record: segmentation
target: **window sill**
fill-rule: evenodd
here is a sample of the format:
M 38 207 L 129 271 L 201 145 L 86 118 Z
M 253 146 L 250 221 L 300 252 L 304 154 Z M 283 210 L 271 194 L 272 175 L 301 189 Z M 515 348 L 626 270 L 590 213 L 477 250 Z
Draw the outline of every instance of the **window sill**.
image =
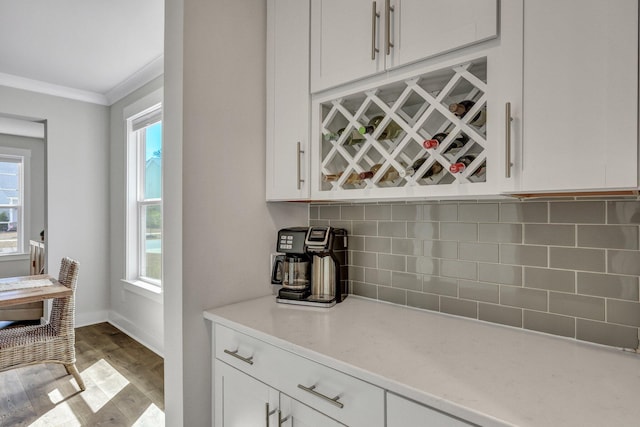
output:
M 161 304 L 163 303 L 163 298 L 162 291 L 161 287 L 150 284 L 142 281 L 136 280 L 130 280 L 122 279 L 121 281 L 123 282 L 125 290 L 147 298 Z
M 0 255 L 0 262 L 5 261 L 17 261 L 28 260 L 30 255 L 28 254 L 30 253 L 14 253 L 16 254 L 12 254 Z

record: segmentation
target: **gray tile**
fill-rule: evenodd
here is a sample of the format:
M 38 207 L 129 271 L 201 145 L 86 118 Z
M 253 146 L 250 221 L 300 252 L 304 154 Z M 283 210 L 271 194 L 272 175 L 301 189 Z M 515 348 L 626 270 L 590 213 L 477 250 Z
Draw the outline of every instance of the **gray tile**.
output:
M 490 243 L 481 243 L 461 242 L 459 245 L 459 259 L 472 261 L 493 262 L 499 262 L 499 248 L 498 244 Z
M 436 275 L 440 275 L 439 264 L 440 264 L 438 259 L 425 257 L 413 257 L 409 256 L 407 259 L 407 271 L 410 272 L 422 274 Z
M 640 327 L 640 303 L 636 302 L 613 300 L 607 300 L 607 322 L 627 325 L 632 326 Z
M 423 214 L 423 205 L 415 204 L 410 204 L 406 205 L 392 205 L 392 220 L 397 221 L 397 220 L 414 221 L 421 221 Z
M 383 254 L 378 254 L 378 268 L 382 269 L 398 271 L 406 271 L 406 257 L 404 256 Z
M 500 222 L 523 223 L 548 223 L 548 207 L 547 202 L 515 202 L 513 203 L 500 203 Z
M 473 301 L 462 300 L 454 298 L 444 297 L 443 295 L 440 302 L 440 311 L 444 313 L 454 314 L 455 315 L 477 319 L 478 307 L 478 303 Z
M 363 282 L 367 281 L 365 279 L 365 268 L 351 265 L 348 268 L 349 279 L 353 281 Z
M 428 221 L 458 221 L 458 204 L 428 204 L 424 205 L 423 214 L 423 220 Z
M 522 309 L 503 306 L 492 304 L 480 303 L 478 309 L 478 319 L 485 321 L 517 327 L 522 327 Z
M 535 311 L 524 310 L 523 317 L 523 327 L 526 329 L 562 336 L 574 338 L 576 335 L 575 318 L 554 314 L 537 312 Z
M 441 222 L 440 225 L 440 238 L 443 240 L 468 241 L 478 241 L 478 224 L 472 223 L 463 223 Z
M 378 286 L 370 284 L 358 282 L 352 282 L 352 294 L 369 298 L 376 299 L 378 298 L 377 292 Z
M 401 288 L 409 290 L 422 291 L 422 276 L 416 274 L 406 273 L 394 271 L 392 274 L 392 286 L 397 288 Z
M 549 250 L 550 267 L 555 268 L 578 270 L 584 271 L 601 272 L 605 272 L 605 250 L 597 249 L 568 248 L 554 247 L 550 247 Z
M 423 248 L 423 254 L 426 256 L 438 258 L 443 258 L 458 259 L 458 242 L 454 241 L 441 241 L 443 240 L 432 241 L 426 240 L 428 241 L 424 241 Z
M 347 246 L 349 250 L 362 251 L 366 250 L 365 249 L 365 238 L 364 236 L 360 236 L 348 235 L 347 240 Z
M 320 206 L 319 209 L 319 219 L 340 219 L 340 206 Z
M 439 311 L 439 298 L 437 295 L 427 294 L 419 292 L 407 291 L 407 305 L 413 307 L 430 310 Z
M 541 246 L 513 245 L 507 244 L 502 244 L 500 247 L 500 262 L 504 264 L 509 264 L 547 267 L 547 247 Z
M 567 270 L 559 270 L 540 268 L 524 267 L 524 286 L 532 288 L 544 289 L 563 292 L 575 293 L 575 272 Z
M 492 264 L 478 263 L 479 271 L 479 281 L 517 286 L 522 286 L 522 267 L 509 265 L 497 264 Z
M 439 239 L 439 223 L 435 222 L 407 222 L 407 237 L 420 239 L 424 240 Z
M 422 255 L 423 244 L 422 240 L 410 239 L 392 238 L 392 253 L 400 255 L 411 255 L 418 256 Z
M 380 286 L 378 288 L 378 299 L 384 301 L 402 305 L 406 305 L 406 297 L 407 291 L 403 289 Z
M 365 247 L 365 251 L 371 252 L 391 253 L 391 239 L 387 237 L 365 237 L 364 239 Z
M 461 261 L 448 260 L 442 259 L 440 262 L 441 275 L 447 277 L 457 278 L 461 279 L 476 280 L 477 278 L 477 263 L 473 262 Z
M 351 254 L 351 265 L 366 267 L 377 268 L 377 254 L 375 253 L 352 251 Z
M 478 225 L 479 229 L 479 241 L 484 242 L 511 243 L 522 243 L 522 232 L 523 228 L 522 224 L 504 224 L 500 223 L 492 224 L 481 224 Z
M 467 299 L 486 302 L 495 303 L 499 303 L 499 286 L 495 284 L 491 284 L 472 281 L 460 280 L 458 284 L 459 292 L 459 298 Z
M 625 276 L 606 274 L 579 272 L 577 274 L 577 293 L 581 294 L 621 299 L 639 301 L 639 282 L 637 276 Z
M 458 221 L 465 222 L 498 222 L 499 218 L 499 204 L 495 203 L 460 203 L 458 209 Z
M 506 286 L 500 286 L 500 303 L 503 305 L 512 306 L 542 311 L 547 311 L 547 291 L 528 289 L 518 287 Z
M 314 205 L 310 205 L 309 208 L 309 219 L 319 219 L 319 207 Z
M 380 221 L 378 224 L 378 236 L 399 237 L 405 237 L 407 236 L 406 232 L 407 226 L 406 222 L 388 222 Z
M 330 220 L 330 225 L 335 228 L 341 228 L 346 230 L 347 231 L 347 235 L 351 235 L 352 233 L 352 223 L 351 221 L 341 220 Z
M 423 276 L 423 291 L 426 292 L 441 295 L 446 295 L 450 296 L 457 297 L 458 293 L 458 287 L 457 280 L 434 276 Z
M 636 251 L 608 250 L 607 271 L 610 273 L 640 276 L 640 252 Z
M 609 224 L 640 224 L 640 201 L 611 201 L 607 203 L 607 216 Z
M 371 236 L 378 236 L 377 227 L 377 221 L 353 221 L 352 230 L 352 235 Z
M 348 205 L 346 206 L 341 206 L 341 219 L 346 220 L 364 220 L 364 206 L 360 205 Z
M 309 226 L 328 226 L 330 225 L 329 220 L 325 220 L 315 219 L 309 221 Z
M 605 320 L 605 299 L 596 297 L 569 294 L 554 292 L 550 292 L 549 297 L 549 311 L 555 313 L 576 317 L 585 318 L 596 320 Z
M 547 245 L 562 246 L 575 246 L 575 225 L 536 224 L 526 224 L 524 227 L 524 240 L 525 244 Z
M 581 340 L 603 344 L 623 348 L 634 349 L 638 349 L 638 328 L 618 325 L 581 319 L 576 319 L 576 338 Z
M 634 250 L 638 250 L 638 226 L 630 225 L 578 225 L 578 247 L 585 247 L 608 248 Z
M 391 205 L 365 205 L 365 220 L 391 220 Z
M 601 201 L 571 201 L 567 202 L 550 202 L 550 223 L 569 223 L 573 224 L 578 223 L 601 224 L 605 224 L 605 202 Z
M 391 271 L 387 270 L 381 270 L 373 268 L 365 268 L 365 282 L 385 286 L 391 286 Z

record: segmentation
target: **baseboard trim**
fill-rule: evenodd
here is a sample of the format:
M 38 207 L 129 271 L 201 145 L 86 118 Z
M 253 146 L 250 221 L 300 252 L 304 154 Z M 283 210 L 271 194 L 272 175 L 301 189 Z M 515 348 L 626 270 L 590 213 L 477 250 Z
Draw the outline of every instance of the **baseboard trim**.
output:
M 163 352 L 163 342 L 155 337 L 138 328 L 126 318 L 115 312 L 111 311 L 108 314 L 108 318 L 106 321 L 124 333 L 137 341 L 161 357 L 164 357 Z
M 108 320 L 108 311 L 95 311 L 97 312 L 80 313 L 76 312 L 75 319 L 75 326 L 78 327 L 86 326 L 104 322 Z

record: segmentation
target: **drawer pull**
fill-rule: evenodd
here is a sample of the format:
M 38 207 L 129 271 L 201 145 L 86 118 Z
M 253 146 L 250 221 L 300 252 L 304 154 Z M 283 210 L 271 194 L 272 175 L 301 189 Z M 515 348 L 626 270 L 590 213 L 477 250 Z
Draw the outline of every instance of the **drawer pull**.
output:
M 253 365 L 253 356 L 247 357 L 246 358 L 238 354 L 238 350 L 231 351 L 226 349 L 224 349 L 224 353 L 228 354 L 242 361 L 251 365 Z
M 265 405 L 265 414 L 266 424 L 265 422 L 266 427 L 269 427 L 269 420 L 271 416 L 277 412 L 279 413 L 281 412 L 277 409 L 271 410 L 270 412 L 270 406 L 268 401 Z
M 298 384 L 298 388 L 299 388 L 312 394 L 313 395 L 323 399 L 332 404 L 340 408 L 344 408 L 344 404 L 338 401 L 340 397 L 339 395 L 334 397 L 335 398 L 331 398 L 320 393 L 316 391 L 315 390 L 316 386 L 314 385 L 307 387 L 301 384 Z

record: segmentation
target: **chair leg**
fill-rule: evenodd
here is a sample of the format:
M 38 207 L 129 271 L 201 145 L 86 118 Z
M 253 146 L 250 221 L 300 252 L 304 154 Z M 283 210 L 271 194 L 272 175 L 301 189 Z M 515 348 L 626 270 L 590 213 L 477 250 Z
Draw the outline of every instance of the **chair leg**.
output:
M 86 388 L 83 380 L 80 374 L 75 365 L 76 364 L 66 364 L 64 365 L 66 369 L 68 374 L 72 375 L 75 379 L 77 383 L 81 390 L 82 391 L 86 390 Z

